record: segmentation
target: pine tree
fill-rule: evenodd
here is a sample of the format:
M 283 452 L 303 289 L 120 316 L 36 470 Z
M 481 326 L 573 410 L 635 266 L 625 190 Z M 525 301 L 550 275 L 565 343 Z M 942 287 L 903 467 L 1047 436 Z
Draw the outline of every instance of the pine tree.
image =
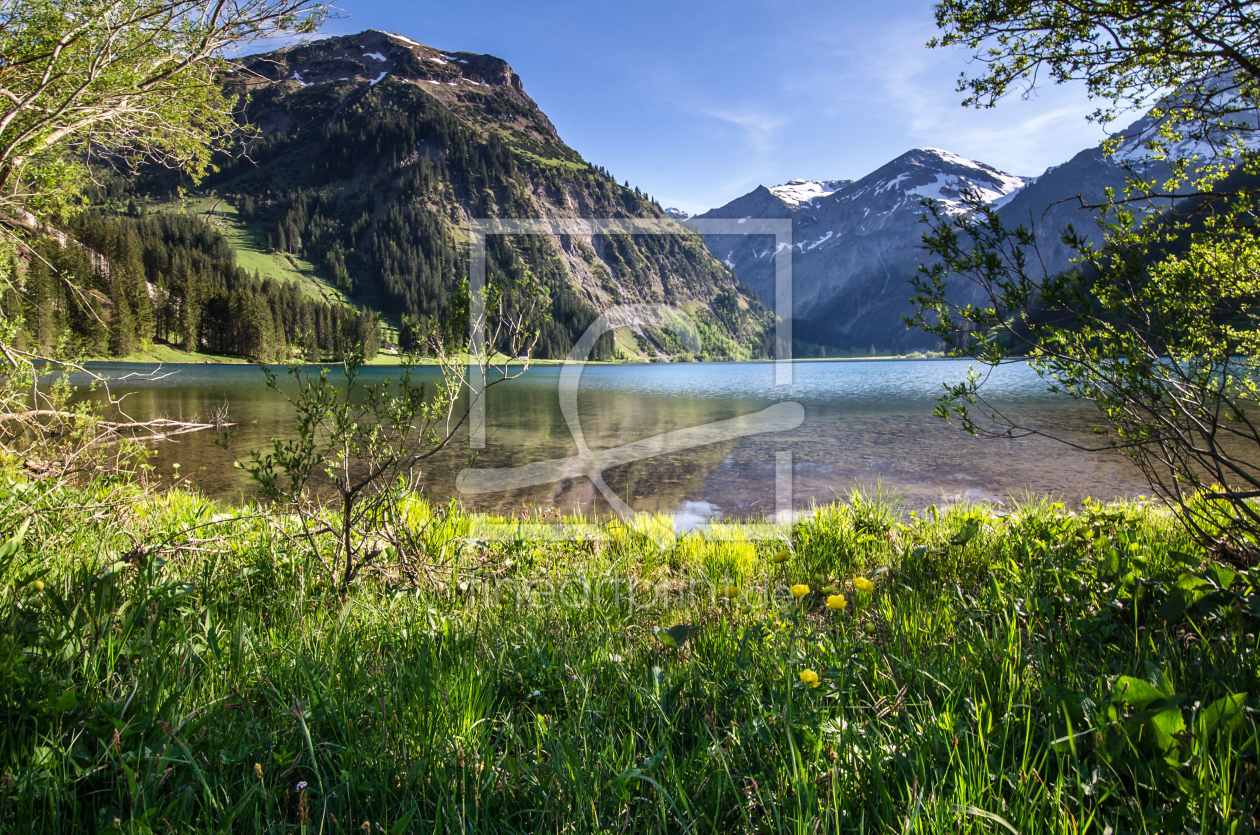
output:
M 122 281 L 116 279 L 111 282 L 112 290 L 110 302 L 112 306 L 109 325 L 109 341 L 110 353 L 116 357 L 125 357 L 135 351 L 135 322 L 127 295 Z

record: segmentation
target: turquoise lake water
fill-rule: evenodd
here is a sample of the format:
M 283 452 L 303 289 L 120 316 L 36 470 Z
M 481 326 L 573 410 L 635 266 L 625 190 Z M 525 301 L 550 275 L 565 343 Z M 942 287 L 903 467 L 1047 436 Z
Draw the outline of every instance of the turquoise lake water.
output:
M 798 510 L 877 482 L 903 495 L 908 509 L 966 500 L 1000 502 L 1032 492 L 1074 501 L 1087 495 L 1105 499 L 1140 494 L 1146 487 L 1135 467 L 1114 453 L 1086 453 L 1043 437 L 994 440 L 974 439 L 931 415 L 943 383 L 964 380 L 968 363 L 950 360 L 799 361 L 792 366 L 792 385 L 777 386 L 774 363 L 669 363 L 585 367 L 577 400 L 582 433 L 591 451 L 615 449 L 663 435 L 754 414 L 777 403 L 800 404 L 804 420 L 794 429 L 732 438 L 616 464 L 602 473 L 609 488 L 635 510 L 699 516 L 764 517 L 785 497 L 783 477 L 789 471 L 791 504 Z M 248 499 L 253 493 L 247 477 L 231 463 L 290 431 L 292 412 L 285 400 L 265 388 L 262 372 L 254 366 L 182 365 L 163 367 L 150 379 L 131 376 L 114 384 L 113 394 L 126 393 L 123 406 L 131 418 L 204 416 L 225 405 L 236 426 L 226 450 L 212 444 L 213 433 L 192 434 L 159 446 L 152 462 L 168 482 L 178 461 L 180 474 L 196 486 L 226 500 Z M 560 367 L 548 365 L 492 388 L 486 393 L 486 443 L 471 468 L 496 470 L 573 456 L 579 451 L 559 406 Z M 469 508 L 508 513 L 537 507 L 605 513 L 611 509 L 589 479 L 581 476 L 495 492 L 460 493 L 455 480 L 472 453 L 466 431 L 425 467 L 424 486 L 438 497 L 458 496 Z M 1027 366 L 996 369 L 984 388 L 993 403 L 1012 416 L 1047 433 L 1092 445 L 1093 407 L 1047 391 L 1044 382 Z M 152 373 L 156 366 L 113 363 L 93 367 L 115 378 Z M 399 369 L 377 365 L 363 371 L 366 382 L 397 376 Z M 436 379 L 434 369 L 419 369 L 417 376 Z M 497 485 L 497 474 L 479 481 Z M 797 407 L 780 406 L 786 415 Z

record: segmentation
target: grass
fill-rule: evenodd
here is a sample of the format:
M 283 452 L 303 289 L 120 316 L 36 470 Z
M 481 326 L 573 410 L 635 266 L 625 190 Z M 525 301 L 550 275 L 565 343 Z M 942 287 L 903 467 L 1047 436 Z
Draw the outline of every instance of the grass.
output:
M 251 273 L 279 282 L 295 282 L 303 295 L 313 300 L 367 306 L 379 312 L 383 309 L 372 282 L 367 276 L 359 276 L 357 283 L 363 292 L 350 297 L 328 279 L 322 269 L 301 256 L 268 251 L 267 237 L 272 225 L 262 221 L 247 222 L 241 218 L 237 209 L 220 191 L 211 190 L 207 192 L 192 192 L 168 202 L 153 203 L 148 208 L 153 211 L 173 211 L 209 217 L 232 247 L 237 265 Z M 383 341 L 397 344 L 399 322 L 385 310 L 381 325 Z
M 233 248 L 237 264 L 252 274 L 256 272 L 264 278 L 284 282 L 296 282 L 304 294 L 312 299 L 328 301 L 346 301 L 345 295 L 322 275 L 316 266 L 297 256 L 280 253 L 268 253 L 266 243 L 267 225 L 261 222 L 247 223 L 242 219 L 234 205 L 221 194 L 213 191 L 205 193 L 193 192 L 169 202 L 153 203 L 148 207 L 150 211 L 173 211 L 209 217 Z
M 123 482 L 70 489 L 9 478 L 0 497 L 0 608 L 0 830 L 36 832 L 957 832 L 990 833 L 1250 832 L 1257 825 L 1257 577 L 1203 560 L 1166 512 L 1149 504 L 1087 505 L 1076 510 L 1034 499 L 1004 518 L 979 505 L 904 515 L 890 496 L 856 494 L 785 529 L 733 524 L 679 536 L 664 517 L 595 525 L 584 519 L 576 539 L 548 539 L 537 522 L 468 516 L 412 501 L 409 516 L 426 546 L 405 565 L 392 553 L 344 597 L 331 595 L 317 556 L 299 542 L 293 520 L 258 507 L 228 508 L 183 491 L 147 497 Z M 825 607 L 834 591 L 847 596 L 843 611 Z M 795 600 L 783 590 L 801 582 L 811 591 Z
M 125 357 L 109 357 L 93 360 L 100 362 L 129 362 L 174 364 L 183 363 L 240 364 L 250 362 L 246 358 L 212 354 L 188 352 L 172 345 L 159 342 L 151 342 Z

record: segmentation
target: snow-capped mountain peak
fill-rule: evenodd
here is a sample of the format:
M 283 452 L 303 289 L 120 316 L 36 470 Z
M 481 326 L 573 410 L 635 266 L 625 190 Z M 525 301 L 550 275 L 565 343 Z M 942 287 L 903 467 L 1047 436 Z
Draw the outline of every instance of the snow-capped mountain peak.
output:
M 921 211 L 920 203 L 925 198 L 937 201 L 945 213 L 953 215 L 967 211 L 963 199 L 964 191 L 975 191 L 986 204 L 1001 206 L 1028 184 L 1029 180 L 941 149 L 921 148 L 907 152 L 856 183 L 835 199 L 866 202 L 875 199 L 880 205 L 877 210 L 881 214 L 903 208 Z
M 677 221 L 684 221 L 690 218 L 690 214 L 683 210 L 673 207 L 668 207 L 663 209 L 666 216 Z
M 836 180 L 818 181 L 803 179 L 793 179 L 787 183 L 769 188 L 770 193 L 794 209 L 818 199 L 830 196 L 853 181 L 847 180 Z
M 988 205 L 999 205 L 1023 190 L 1032 179 L 1013 175 L 946 150 L 923 148 L 910 150 L 856 181 L 819 181 L 800 179 L 769 189 L 761 187 L 701 217 L 789 217 L 792 222 L 793 296 L 792 309 L 802 340 L 868 350 L 871 345 L 897 345 L 899 349 L 934 347 L 933 337 L 906 332 L 902 317 L 907 311 L 907 281 L 923 262 L 924 199 L 932 199 L 945 214 L 955 216 L 968 211 L 963 194 L 973 190 Z M 776 246 L 757 236 L 706 235 L 709 249 L 769 304 L 777 298 Z

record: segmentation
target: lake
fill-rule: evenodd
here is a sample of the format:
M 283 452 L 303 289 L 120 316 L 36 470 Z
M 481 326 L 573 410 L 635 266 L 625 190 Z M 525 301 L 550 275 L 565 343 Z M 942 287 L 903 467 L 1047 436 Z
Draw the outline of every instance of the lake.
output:
M 791 386 L 776 386 L 774 363 L 675 363 L 586 366 L 576 398 L 582 433 L 591 451 L 613 450 L 612 465 L 601 474 L 609 489 L 637 511 L 668 512 L 685 517 L 767 517 L 788 496 L 797 511 L 842 496 L 855 486 L 881 485 L 903 495 L 908 509 L 967 500 L 1008 503 L 1030 492 L 1075 502 L 1086 495 L 1106 500 L 1147 492 L 1138 470 L 1117 453 L 1085 453 L 1043 437 L 991 440 L 972 438 L 930 414 L 943 383 L 964 380 L 969 363 L 952 360 L 801 361 L 793 364 Z M 470 509 L 510 513 L 539 509 L 608 513 L 612 507 L 585 476 L 560 479 L 513 486 L 515 467 L 574 456 L 579 450 L 561 411 L 558 393 L 561 368 L 545 365 L 487 391 L 486 442 L 470 469 L 497 471 L 456 478 L 470 463 L 468 432 L 426 465 L 424 484 L 436 497 L 458 497 Z M 157 379 L 130 379 L 113 386 L 132 418 L 206 416 L 225 404 L 236 426 L 226 450 L 212 444 L 214 432 L 196 433 L 159 445 L 152 462 L 167 483 L 175 474 L 216 497 L 238 502 L 254 495 L 247 476 L 231 464 L 289 432 L 293 414 L 283 399 L 265 387 L 262 372 L 254 366 L 181 365 L 163 367 Z M 1048 433 L 1089 444 L 1098 440 L 1088 432 L 1096 414 L 1092 406 L 1049 392 L 1033 370 L 1019 364 L 996 370 L 985 388 L 991 399 L 1009 414 Z M 796 428 L 732 438 L 721 427 L 775 405 L 778 416 L 795 416 Z M 665 435 L 724 421 L 699 444 L 644 457 L 665 444 L 645 440 L 662 436 L 674 446 L 698 443 L 693 433 Z M 151 372 L 156 366 L 114 363 L 92 366 L 113 377 Z M 362 371 L 368 382 L 396 376 L 399 369 L 378 365 Z M 437 371 L 427 367 L 416 374 L 434 380 Z

